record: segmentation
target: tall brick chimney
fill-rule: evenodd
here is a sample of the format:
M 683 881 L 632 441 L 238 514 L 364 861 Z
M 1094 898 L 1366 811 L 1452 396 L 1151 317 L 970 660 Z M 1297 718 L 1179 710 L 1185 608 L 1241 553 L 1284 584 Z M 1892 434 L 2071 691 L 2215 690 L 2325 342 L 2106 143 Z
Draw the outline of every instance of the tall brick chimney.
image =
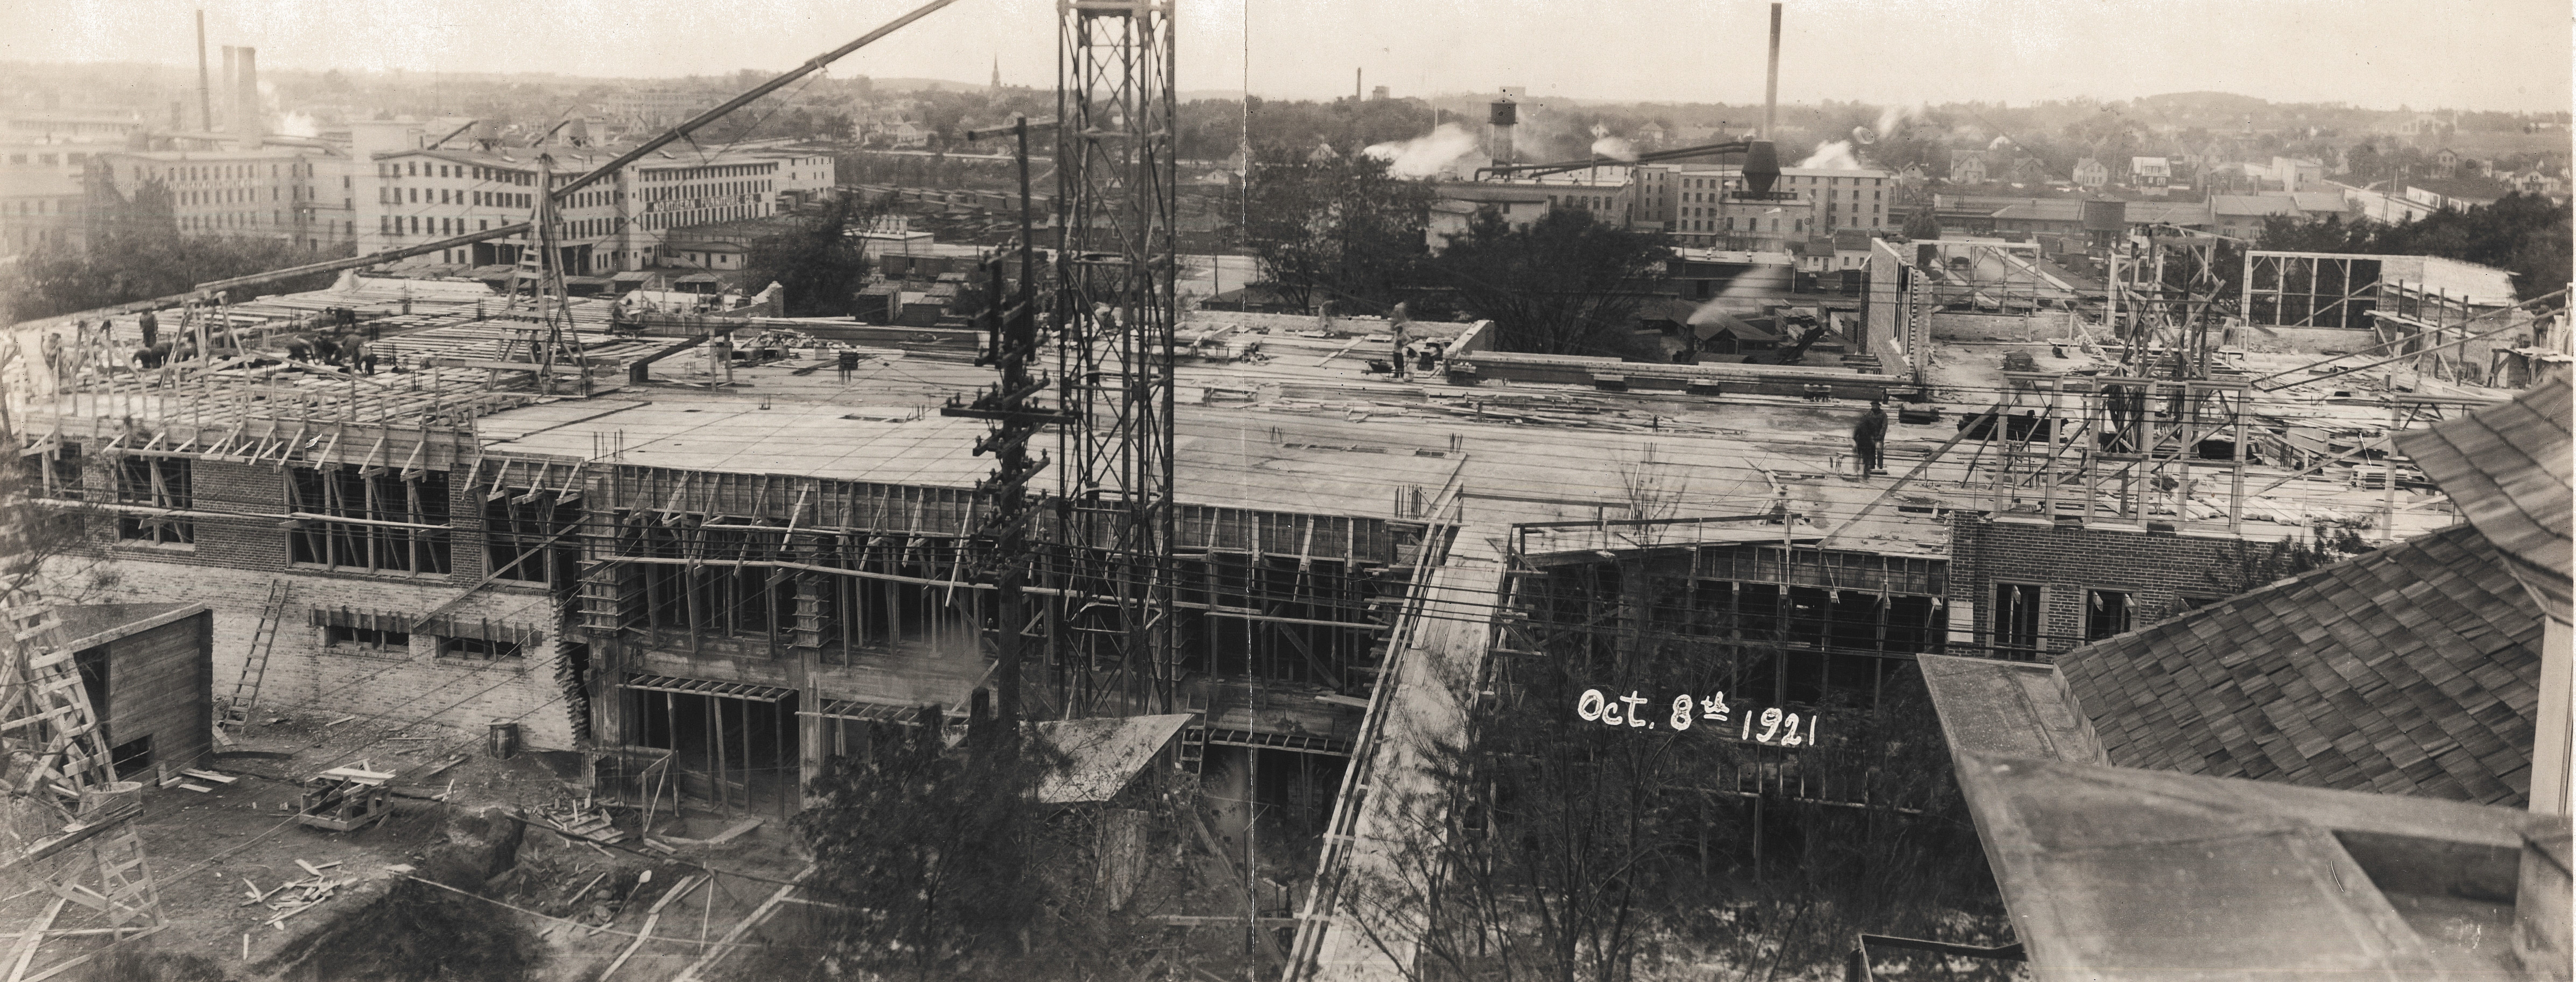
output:
M 255 141 L 264 134 L 264 115 L 258 85 L 255 48 L 246 46 L 237 48 L 236 109 L 233 131 L 243 139 Z

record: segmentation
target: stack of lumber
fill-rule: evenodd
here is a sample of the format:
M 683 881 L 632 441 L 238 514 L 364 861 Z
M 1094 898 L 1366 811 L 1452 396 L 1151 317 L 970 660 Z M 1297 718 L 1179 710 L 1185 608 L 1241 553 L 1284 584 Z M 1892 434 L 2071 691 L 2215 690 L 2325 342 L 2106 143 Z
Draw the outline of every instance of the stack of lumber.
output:
M 248 898 L 241 906 L 261 905 L 276 914 L 265 923 L 278 931 L 285 930 L 283 922 L 295 915 L 331 899 L 338 889 L 358 882 L 358 877 L 334 877 L 324 871 L 329 868 L 342 865 L 337 861 L 317 865 L 298 858 L 297 863 L 309 876 L 280 885 L 263 892 L 247 877 L 243 878 Z

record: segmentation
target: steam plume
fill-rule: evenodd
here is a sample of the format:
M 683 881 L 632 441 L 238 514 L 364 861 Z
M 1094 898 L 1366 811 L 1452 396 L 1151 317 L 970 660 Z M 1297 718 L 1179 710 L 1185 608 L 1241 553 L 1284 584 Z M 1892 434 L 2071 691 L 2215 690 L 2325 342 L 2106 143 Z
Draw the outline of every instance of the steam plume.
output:
M 1475 136 L 1457 124 L 1442 123 L 1430 133 L 1420 137 L 1368 146 L 1363 152 L 1370 157 L 1388 162 L 1392 173 L 1400 177 L 1415 178 L 1439 175 L 1451 164 L 1475 150 L 1478 142 Z
M 1801 168 L 1837 170 L 1859 170 L 1862 166 L 1854 154 L 1852 143 L 1845 141 L 1832 141 L 1819 145 L 1815 151 L 1797 165 Z
M 1634 161 L 1638 155 L 1634 145 L 1627 139 L 1610 135 L 1604 126 L 1597 124 L 1590 129 L 1595 139 L 1590 148 L 1593 155 L 1624 161 Z

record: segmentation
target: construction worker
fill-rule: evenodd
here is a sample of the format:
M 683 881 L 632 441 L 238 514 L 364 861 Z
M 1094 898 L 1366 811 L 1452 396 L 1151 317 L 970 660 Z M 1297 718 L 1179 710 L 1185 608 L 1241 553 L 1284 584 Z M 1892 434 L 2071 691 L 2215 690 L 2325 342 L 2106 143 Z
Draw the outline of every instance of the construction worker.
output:
M 859 354 L 855 350 L 845 349 L 838 353 L 837 360 L 838 377 L 841 384 L 848 385 L 853 381 L 855 371 L 859 363 Z
M 1403 380 L 1407 378 L 1407 339 L 1410 320 L 1405 303 L 1397 303 L 1390 312 L 1390 327 L 1392 346 L 1390 363 L 1394 380 Z
M 151 347 L 157 343 L 158 323 L 155 314 L 150 310 L 146 310 L 141 315 L 138 321 L 142 337 L 142 346 L 146 348 Z
M 1860 470 L 1864 476 L 1885 472 L 1882 449 L 1888 423 L 1880 401 L 1874 399 L 1869 409 L 1854 427 L 1853 438 Z

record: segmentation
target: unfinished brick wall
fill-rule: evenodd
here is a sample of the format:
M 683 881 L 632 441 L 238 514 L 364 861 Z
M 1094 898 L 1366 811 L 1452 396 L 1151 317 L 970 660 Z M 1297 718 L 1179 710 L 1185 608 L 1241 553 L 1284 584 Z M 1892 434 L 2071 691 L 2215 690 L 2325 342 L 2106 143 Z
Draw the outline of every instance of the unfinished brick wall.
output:
M 119 542 L 114 515 L 85 516 L 84 540 L 110 559 L 119 583 L 103 601 L 204 603 L 213 609 L 214 700 L 227 703 L 245 664 L 272 580 L 284 578 L 293 584 L 261 688 L 261 705 L 280 709 L 377 718 L 386 727 L 429 721 L 478 732 L 491 720 L 517 720 L 525 745 L 568 749 L 573 743 L 571 725 L 554 677 L 559 610 L 541 586 L 506 579 L 481 587 L 446 612 L 461 621 L 489 621 L 543 632 L 543 643 L 525 646 L 522 658 L 486 660 L 439 657 L 437 637 L 416 630 L 405 652 L 324 644 L 325 630 L 312 624 L 316 607 L 415 616 L 437 610 L 474 587 L 485 575 L 481 494 L 464 486 L 461 473 L 450 475 L 450 572 L 445 575 L 349 572 L 289 564 L 288 530 L 279 526 L 287 506 L 285 474 L 273 465 L 199 460 L 192 462 L 192 512 L 236 514 L 241 518 L 194 518 L 194 544 L 185 546 Z M 92 501 L 114 500 L 115 463 L 86 454 L 85 494 Z
M 2001 582 L 2039 584 L 2042 588 L 2041 647 L 2052 655 L 2083 643 L 2087 590 L 2113 590 L 2130 594 L 2132 629 L 2143 627 L 2176 613 L 2185 594 L 2214 598 L 2239 592 L 2233 583 L 2213 583 L 2210 577 L 2228 578 L 2237 570 L 2236 541 L 2182 536 L 2165 532 L 2137 532 L 1996 522 L 1970 513 L 1954 513 L 1948 597 L 1955 627 L 1959 603 L 1974 606 L 1974 645 L 1993 644 L 1994 585 Z M 1982 648 L 1959 653 L 1983 654 Z
M 132 602 L 188 601 L 208 604 L 214 611 L 214 699 L 228 700 L 244 665 L 271 581 L 282 576 L 291 582 L 288 607 L 269 657 L 260 699 L 263 706 L 317 713 L 379 718 L 385 727 L 428 721 L 476 731 L 492 720 L 517 720 L 527 746 L 561 749 L 572 747 L 570 722 L 554 677 L 556 606 L 542 590 L 516 586 L 487 586 L 449 611 L 459 619 L 491 621 L 543 630 L 546 642 L 526 648 L 522 658 L 486 660 L 438 656 L 435 636 L 413 632 L 410 647 L 400 652 L 349 645 L 325 647 L 323 628 L 312 626 L 310 612 L 316 607 L 422 615 L 446 603 L 472 584 L 375 582 L 362 575 L 178 565 L 119 555 L 117 599 Z

